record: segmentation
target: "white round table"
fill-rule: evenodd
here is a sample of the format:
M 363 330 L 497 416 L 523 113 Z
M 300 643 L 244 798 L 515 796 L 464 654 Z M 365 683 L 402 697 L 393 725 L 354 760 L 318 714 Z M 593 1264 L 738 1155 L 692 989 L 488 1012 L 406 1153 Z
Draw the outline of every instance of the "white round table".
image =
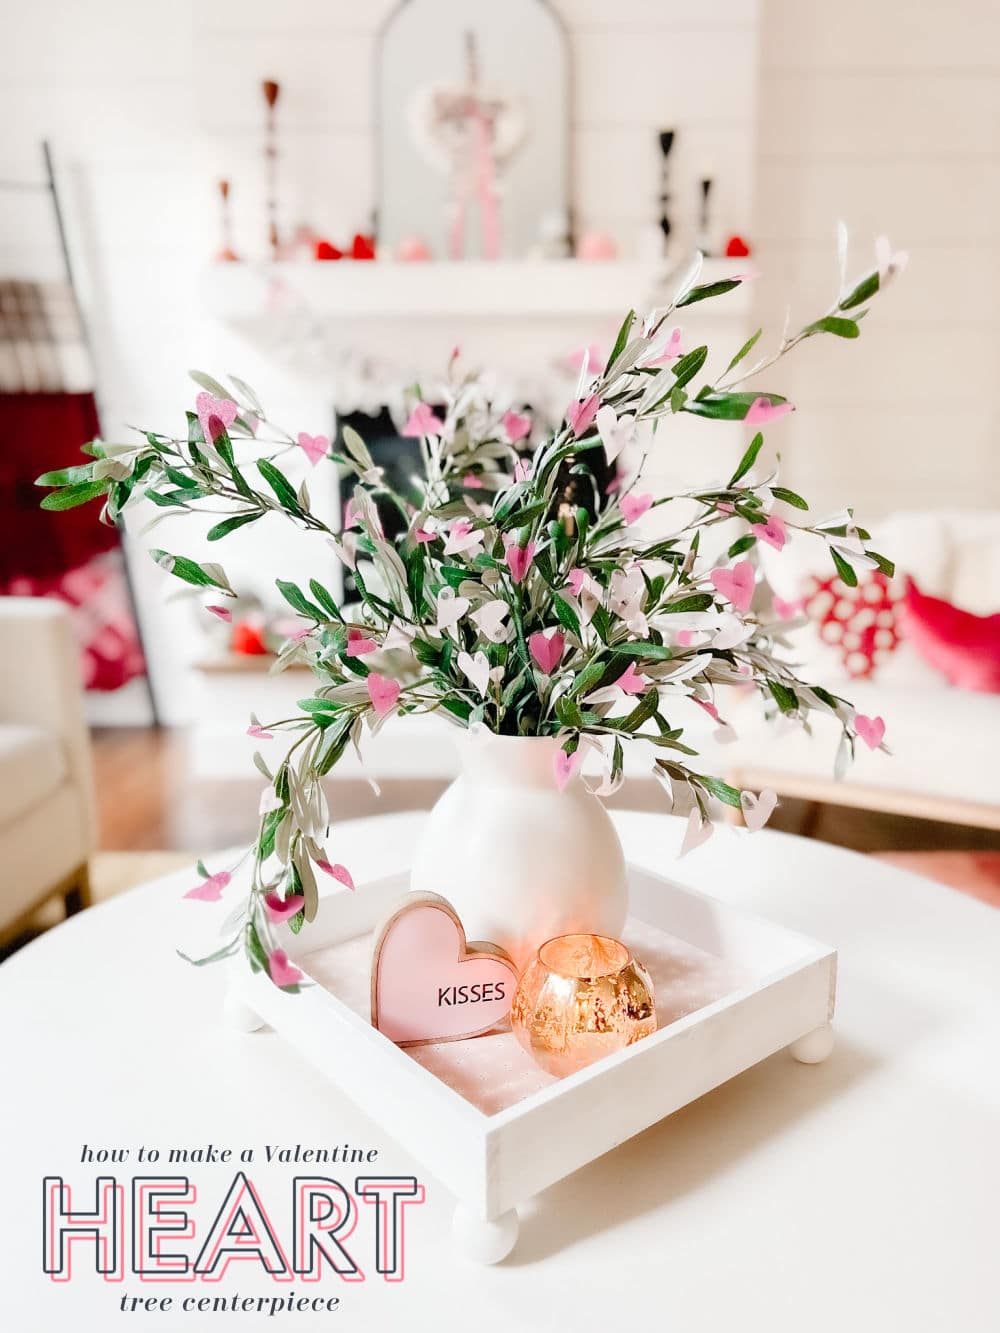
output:
M 780 1053 L 543 1193 L 524 1214 L 518 1246 L 508 1262 L 486 1270 L 456 1259 L 448 1237 L 452 1198 L 274 1034 L 242 1035 L 222 1023 L 223 969 L 190 969 L 173 951 L 189 938 L 199 906 L 181 899 L 194 877 L 183 873 L 138 888 L 53 930 L 0 966 L 0 1255 L 0 1328 L 22 1333 L 119 1328 L 184 1329 L 544 1330 L 635 1326 L 695 1333 L 870 1330 L 996 1332 L 1000 1322 L 997 1222 L 1000 1193 L 1000 913 L 940 886 L 839 849 L 779 834 L 724 831 L 678 863 L 679 821 L 627 812 L 617 818 L 629 858 L 837 946 L 841 952 L 835 1053 L 825 1064 L 807 1068 Z M 380 1151 L 374 1172 L 415 1174 L 426 1186 L 426 1205 L 408 1210 L 405 1280 L 387 1283 L 375 1270 L 373 1219 L 361 1216 L 354 1241 L 366 1281 L 294 1284 L 294 1294 L 340 1297 L 337 1313 L 179 1311 L 184 1296 L 289 1295 L 254 1265 L 235 1263 L 220 1283 L 191 1283 L 103 1282 L 94 1271 L 94 1246 L 80 1244 L 72 1282 L 51 1282 L 42 1271 L 42 1177 L 59 1176 L 79 1192 L 73 1206 L 94 1208 L 94 1177 L 178 1172 L 137 1163 L 138 1147 L 254 1146 L 250 1174 L 287 1244 L 293 1166 L 262 1163 L 264 1144 L 357 1144 Z M 359 880 L 395 871 L 405 860 L 423 816 L 397 815 L 337 827 L 332 846 Z M 232 1163 L 189 1168 L 213 1215 L 234 1177 Z M 99 1167 L 81 1162 L 82 1146 L 129 1149 L 128 1163 Z M 120 1301 L 174 1295 L 172 1310 L 120 1312 Z

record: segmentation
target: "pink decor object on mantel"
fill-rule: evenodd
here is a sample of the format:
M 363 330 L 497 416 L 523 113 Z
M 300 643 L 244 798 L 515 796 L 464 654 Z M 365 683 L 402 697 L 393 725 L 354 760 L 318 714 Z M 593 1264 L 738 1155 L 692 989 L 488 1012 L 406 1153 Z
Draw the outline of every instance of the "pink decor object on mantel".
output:
M 433 257 L 430 247 L 420 236 L 405 236 L 399 243 L 396 250 L 396 259 L 401 262 L 421 262 L 430 261 Z
M 489 1031 L 507 1020 L 518 978 L 513 962 L 504 951 L 489 943 L 468 943 L 461 921 L 448 901 L 437 894 L 408 893 L 377 932 L 373 953 L 371 979 L 371 1022 L 387 1037 L 401 1046 L 467 1039 Z
M 614 241 L 608 233 L 600 231 L 590 231 L 584 233 L 579 239 L 576 249 L 576 256 L 578 260 L 590 262 L 610 261 L 617 257 L 617 248 Z

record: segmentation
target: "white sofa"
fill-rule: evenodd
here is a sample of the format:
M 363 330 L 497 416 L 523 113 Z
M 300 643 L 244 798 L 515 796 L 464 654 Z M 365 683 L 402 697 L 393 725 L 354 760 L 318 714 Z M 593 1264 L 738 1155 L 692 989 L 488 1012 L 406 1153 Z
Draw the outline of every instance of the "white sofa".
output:
M 37 908 L 54 895 L 63 896 L 68 914 L 89 904 L 88 861 L 96 846 L 95 805 L 89 741 L 84 715 L 76 645 L 66 607 L 51 599 L 0 597 L 0 940 L 17 935 Z
M 843 670 L 837 653 L 821 644 L 811 628 L 792 638 L 803 675 L 849 699 L 863 715 L 884 717 L 891 757 L 858 744 L 856 760 L 840 783 L 832 778 L 839 729 L 828 719 L 818 718 L 813 736 L 763 725 L 759 701 L 746 701 L 724 710 L 740 737 L 733 745 L 710 747 L 709 767 L 748 787 L 770 786 L 789 796 L 1000 830 L 1000 696 L 954 688 L 904 640 L 872 680 L 849 679 Z M 921 590 L 982 616 L 1000 611 L 1000 514 L 985 512 L 900 513 L 872 526 L 876 547 L 896 561 L 898 581 L 912 575 Z M 780 553 L 761 550 L 769 581 L 782 599 L 795 600 L 809 571 L 816 568 L 816 550 L 810 539 L 797 537 Z M 827 558 L 821 554 L 820 568 L 831 573 Z

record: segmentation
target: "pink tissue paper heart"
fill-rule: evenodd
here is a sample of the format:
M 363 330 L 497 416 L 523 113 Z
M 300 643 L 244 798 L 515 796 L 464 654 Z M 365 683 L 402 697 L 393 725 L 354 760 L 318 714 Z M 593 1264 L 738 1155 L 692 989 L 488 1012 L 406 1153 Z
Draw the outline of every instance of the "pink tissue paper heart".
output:
M 358 657 L 377 651 L 378 645 L 376 641 L 366 636 L 360 629 L 350 629 L 348 633 L 345 653 L 347 657 Z
M 873 718 L 863 715 L 856 714 L 854 720 L 854 727 L 857 734 L 871 750 L 875 750 L 879 748 L 883 741 L 886 727 L 884 720 L 879 716 Z
M 304 432 L 300 432 L 297 438 L 297 442 L 307 457 L 311 465 L 315 466 L 328 452 L 330 445 L 329 439 L 324 435 L 312 436 Z M 345 521 L 345 526 L 349 526 Z
M 587 578 L 587 571 L 581 568 L 571 568 L 567 574 L 567 585 L 570 589 L 574 597 L 578 598 Z
M 399 682 L 382 676 L 373 672 L 366 677 L 367 693 L 376 712 L 382 717 L 393 710 L 398 699 L 401 688 Z
M 749 425 L 763 425 L 782 417 L 794 410 L 794 405 L 788 402 L 773 404 L 767 397 L 758 397 L 753 401 L 744 418 L 744 424 Z
M 404 437 L 414 438 L 431 435 L 440 435 L 444 427 L 444 422 L 437 416 L 429 405 L 423 402 L 419 402 L 412 411 L 402 431 Z
M 556 752 L 553 762 L 554 775 L 558 789 L 563 791 L 577 771 L 582 761 L 582 752 L 578 750 L 569 755 L 562 748 Z
M 569 405 L 566 411 L 566 418 L 576 438 L 584 435 L 594 421 L 600 404 L 597 394 L 593 394 L 582 400 L 576 400 Z
M 502 419 L 502 423 L 508 439 L 512 443 L 516 443 L 528 435 L 531 429 L 532 421 L 528 415 L 520 415 L 512 410 L 507 410 Z
M 643 677 L 638 673 L 635 662 L 630 662 L 624 673 L 614 682 L 615 686 L 628 695 L 638 695 L 644 693 L 649 684 L 648 679 Z
M 282 949 L 276 949 L 270 956 L 268 962 L 268 969 L 271 980 L 277 987 L 282 988 L 297 985 L 303 978 L 302 972 L 289 962 L 286 952 Z
M 778 515 L 770 515 L 766 523 L 751 525 L 751 531 L 757 538 L 780 552 L 787 542 L 787 532 L 784 520 Z
M 620 506 L 626 524 L 630 524 L 638 520 L 650 509 L 653 503 L 653 498 L 651 494 L 636 495 L 628 494 L 621 499 Z
M 754 588 L 754 575 L 753 568 L 749 561 L 741 561 L 731 568 L 720 567 L 711 572 L 711 582 L 718 592 L 727 599 L 743 614 L 748 610 L 752 600 Z
M 315 862 L 320 869 L 353 891 L 356 887 L 352 876 L 345 866 L 341 864 L 332 864 L 325 860 Z
M 218 902 L 221 898 L 222 892 L 229 884 L 232 876 L 226 871 L 220 871 L 206 878 L 198 885 L 184 894 L 184 898 L 208 902 Z
M 668 364 L 681 356 L 681 330 L 678 326 L 671 331 L 669 339 L 661 352 L 643 363 L 648 366 L 652 366 Z

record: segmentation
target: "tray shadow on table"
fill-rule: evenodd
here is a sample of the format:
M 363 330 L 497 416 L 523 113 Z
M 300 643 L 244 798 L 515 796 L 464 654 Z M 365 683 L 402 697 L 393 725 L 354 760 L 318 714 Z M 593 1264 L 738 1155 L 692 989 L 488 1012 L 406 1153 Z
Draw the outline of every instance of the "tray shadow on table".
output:
M 822 1065 L 808 1067 L 797 1064 L 786 1050 L 778 1053 L 683 1108 L 542 1193 L 523 1210 L 519 1244 L 505 1265 L 515 1267 L 539 1262 L 592 1235 L 607 1231 L 691 1193 L 785 1128 L 844 1093 L 879 1067 L 882 1061 L 873 1052 L 840 1040 L 832 1057 Z

